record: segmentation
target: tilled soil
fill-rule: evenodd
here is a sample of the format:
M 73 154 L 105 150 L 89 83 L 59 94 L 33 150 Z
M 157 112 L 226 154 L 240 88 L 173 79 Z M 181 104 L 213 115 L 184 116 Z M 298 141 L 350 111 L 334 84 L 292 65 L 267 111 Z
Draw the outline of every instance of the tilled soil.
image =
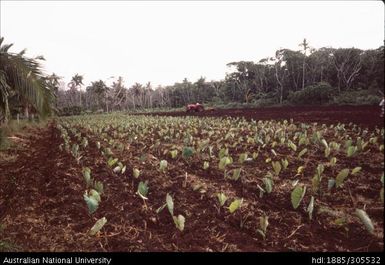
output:
M 127 174 L 117 175 L 109 169 L 94 142 L 101 140 L 83 131 L 90 141 L 89 148 L 83 153 L 82 164 L 78 164 L 68 153 L 59 151 L 60 139 L 58 131 L 52 122 L 47 128 L 33 129 L 26 134 L 20 135 L 21 143 L 17 149 L 8 151 L 17 158 L 7 162 L 0 160 L 0 242 L 12 242 L 12 247 L 0 251 L 14 250 L 33 251 L 256 251 L 383 251 L 383 206 L 377 197 L 382 183 L 376 180 L 381 168 L 366 160 L 360 161 L 364 171 L 374 171 L 373 176 L 360 175 L 354 180 L 349 180 L 352 195 L 346 190 L 337 195 L 326 193 L 319 205 L 336 210 L 317 214 L 311 222 L 305 212 L 292 210 L 285 184 L 277 179 L 277 189 L 271 195 L 260 198 L 252 183 L 229 182 L 224 179 L 222 173 L 213 170 L 203 171 L 200 165 L 189 164 L 190 172 L 185 176 L 183 160 L 170 163 L 168 172 L 163 173 L 131 163 L 129 157 L 121 153 L 122 162 L 128 166 Z M 83 196 L 85 189 L 82 173 L 82 166 L 90 166 L 94 179 L 103 181 L 105 191 L 99 208 L 94 215 L 89 215 Z M 344 112 L 336 114 L 336 110 L 329 110 L 329 122 L 340 117 L 344 123 L 361 121 L 363 126 L 381 126 L 381 121 L 373 114 L 374 108 L 346 107 Z M 233 215 L 224 208 L 219 209 L 215 195 L 219 191 L 224 191 L 229 195 L 245 199 L 245 205 Z M 183 214 L 186 218 L 185 230 L 181 232 L 176 229 L 167 208 L 156 214 L 156 210 L 164 204 L 167 192 L 174 196 L 175 214 Z M 150 181 L 149 200 L 145 202 L 135 194 L 139 180 L 131 178 L 132 167 L 141 167 L 141 177 Z M 281 110 L 281 119 L 290 118 L 321 122 L 327 110 L 318 111 L 308 109 L 302 114 L 297 107 L 298 114 L 291 118 L 289 110 Z M 354 213 L 355 207 L 366 208 L 374 223 L 376 232 L 373 236 L 369 234 Z M 100 217 L 106 217 L 108 221 L 99 236 L 89 236 L 88 231 Z M 270 216 L 267 236 L 264 240 L 257 231 L 259 218 L 264 215 Z M 258 118 L 270 116 L 272 120 L 279 112 L 248 110 L 249 117 Z M 335 220 L 341 210 L 350 214 L 345 225 L 336 225 Z M 141 155 L 139 148 L 131 146 L 132 155 Z M 225 110 L 227 114 L 238 115 L 240 110 Z M 204 191 L 194 190 L 197 184 L 203 184 Z M 221 116 L 219 110 L 208 115 Z M 291 176 L 281 176 L 282 182 Z M 314 119 L 314 113 L 318 113 L 319 120 Z M 354 181 L 363 185 L 352 185 Z M 353 108 L 357 113 L 351 115 Z
M 175 112 L 161 112 L 151 113 L 151 115 L 170 116 L 197 116 L 220 117 L 226 116 L 235 117 L 245 117 L 246 119 L 263 120 L 285 120 L 293 119 L 297 122 L 315 122 L 328 124 L 335 123 L 354 123 L 363 127 L 368 127 L 372 128 L 376 126 L 381 127 L 384 125 L 384 120 L 380 116 L 381 111 L 379 106 L 304 106 L 302 107 L 276 107 L 258 108 L 236 109 L 217 109 L 198 112 L 187 112 L 183 111 Z

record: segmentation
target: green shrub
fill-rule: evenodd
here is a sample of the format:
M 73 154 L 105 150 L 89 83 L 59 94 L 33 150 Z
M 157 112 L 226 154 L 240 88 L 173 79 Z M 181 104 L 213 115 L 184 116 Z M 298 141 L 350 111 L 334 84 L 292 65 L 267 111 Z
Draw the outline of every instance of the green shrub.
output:
M 328 83 L 324 82 L 321 82 L 314 85 L 308 86 L 306 87 L 302 90 L 294 92 L 290 92 L 288 99 L 289 102 L 299 105 L 320 105 L 328 103 L 333 99 L 333 94 L 335 93 L 336 89 L 332 88 Z
M 378 105 L 381 100 L 380 96 L 374 95 L 367 90 L 357 90 L 355 91 L 345 91 L 341 93 L 333 98 L 333 103 L 339 105 L 353 104 L 354 105 Z
M 76 115 L 80 115 L 82 111 L 81 107 L 77 106 L 74 106 L 70 107 L 65 107 L 58 112 L 59 116 L 67 116 Z

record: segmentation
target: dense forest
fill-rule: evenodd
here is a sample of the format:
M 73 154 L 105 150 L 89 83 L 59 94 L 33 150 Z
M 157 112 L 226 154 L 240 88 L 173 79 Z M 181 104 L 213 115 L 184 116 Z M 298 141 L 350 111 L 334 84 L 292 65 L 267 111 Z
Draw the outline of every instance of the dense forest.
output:
M 371 50 L 363 50 L 356 48 L 341 48 L 323 47 L 318 49 L 312 48 L 305 38 L 299 45 L 298 50 L 283 49 L 277 50 L 274 56 L 263 58 L 257 61 L 247 61 L 231 62 L 227 64 L 230 70 L 223 80 L 207 81 L 203 76 L 194 82 L 185 79 L 170 86 L 152 87 L 151 83 L 144 84 L 136 83 L 130 87 L 125 87 L 123 77 L 117 77 L 110 87 L 106 84 L 106 80 L 96 80 L 88 84 L 83 84 L 83 75 L 75 74 L 67 85 L 62 81 L 60 76 L 54 73 L 48 76 L 43 74 L 41 62 L 44 57 L 29 58 L 25 56 L 25 50 L 13 54 L 9 50 L 12 45 L 3 44 L 3 38 L 1 38 L 0 101 L 0 119 L 3 123 L 12 115 L 23 113 L 26 117 L 33 113 L 48 115 L 54 110 L 60 114 L 77 114 L 83 112 L 98 112 L 120 110 L 141 110 L 149 108 L 171 108 L 182 107 L 188 103 L 197 102 L 218 106 L 236 107 L 241 106 L 253 106 L 323 104 L 377 104 L 383 94 L 384 84 L 384 46 Z

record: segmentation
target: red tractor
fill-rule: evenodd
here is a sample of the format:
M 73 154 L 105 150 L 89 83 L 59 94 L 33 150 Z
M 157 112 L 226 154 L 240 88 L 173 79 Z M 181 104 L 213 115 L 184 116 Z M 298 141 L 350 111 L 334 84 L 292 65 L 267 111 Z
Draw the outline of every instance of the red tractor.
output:
M 186 107 L 186 111 L 189 112 L 199 112 L 204 111 L 204 106 L 202 104 L 198 103 L 194 104 L 188 104 Z

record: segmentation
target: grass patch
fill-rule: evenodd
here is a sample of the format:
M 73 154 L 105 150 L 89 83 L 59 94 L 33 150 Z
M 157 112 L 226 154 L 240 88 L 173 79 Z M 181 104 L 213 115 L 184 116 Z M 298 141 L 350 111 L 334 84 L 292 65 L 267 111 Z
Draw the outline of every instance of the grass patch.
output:
M 19 249 L 19 247 L 18 247 L 13 243 L 8 240 L 0 240 L 0 252 L 5 252 L 18 251 Z
M 24 131 L 28 128 L 37 127 L 44 127 L 46 126 L 48 121 L 47 120 L 39 121 L 19 120 L 19 122 L 16 120 L 11 120 L 6 126 L 4 125 L 0 127 L 0 151 L 4 151 L 12 147 L 14 143 L 7 138 L 17 133 L 23 132 Z
M 6 239 L 7 240 L 0 239 L 0 252 L 18 251 L 20 249 L 15 244 L 10 241 Z M 0 223 L 0 235 L 2 235 L 4 231 L 5 227 L 4 225 Z

